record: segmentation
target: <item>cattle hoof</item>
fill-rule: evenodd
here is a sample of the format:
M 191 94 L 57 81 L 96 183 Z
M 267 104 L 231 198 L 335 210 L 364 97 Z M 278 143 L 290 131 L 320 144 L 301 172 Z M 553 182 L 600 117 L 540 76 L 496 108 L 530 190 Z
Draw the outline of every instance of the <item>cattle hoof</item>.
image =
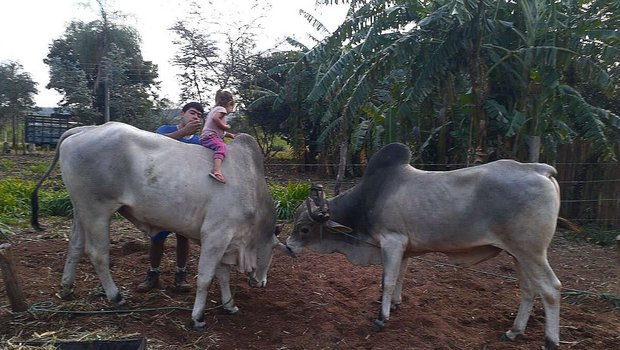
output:
M 74 300 L 75 297 L 73 289 L 71 286 L 61 286 L 61 290 L 60 294 L 57 294 L 57 295 L 61 300 L 68 301 Z
M 500 338 L 501 341 L 508 341 L 512 342 L 517 340 L 521 335 L 521 333 L 516 333 L 512 331 L 507 331 L 506 333 L 502 334 L 502 336 Z
M 545 345 L 544 349 L 547 350 L 557 350 L 559 347 L 559 345 L 548 338 L 545 338 Z
M 60 294 L 56 294 L 56 296 L 60 299 L 64 301 L 71 301 L 75 299 L 75 295 L 72 291 L 70 292 L 64 292 Z
M 373 325 L 372 327 L 373 331 L 378 332 L 383 331 L 385 326 L 384 323 L 384 321 L 377 319 L 375 321 L 374 319 Z
M 127 302 L 126 299 L 124 299 L 120 293 L 111 301 L 115 308 L 117 308 L 122 309 L 122 308 L 127 306 Z
M 253 288 L 264 288 L 266 285 L 266 281 L 259 281 L 253 277 L 251 275 L 248 279 L 248 285 Z
M 224 310 L 226 314 L 231 315 L 236 315 L 240 313 L 240 309 L 236 306 L 231 306 L 233 307 L 224 307 Z
M 126 300 L 124 299 L 123 298 L 120 302 L 116 303 L 114 303 L 114 308 L 122 310 L 130 308 Z
M 194 319 L 193 329 L 196 331 L 202 332 L 205 331 L 206 327 L 206 323 L 203 321 L 195 321 Z

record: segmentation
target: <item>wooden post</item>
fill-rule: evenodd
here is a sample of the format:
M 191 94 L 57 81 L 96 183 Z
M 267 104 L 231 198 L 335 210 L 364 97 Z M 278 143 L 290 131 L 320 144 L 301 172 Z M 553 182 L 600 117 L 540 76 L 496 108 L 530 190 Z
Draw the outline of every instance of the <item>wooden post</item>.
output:
M 17 275 L 10 248 L 10 244 L 0 244 L 0 271 L 2 271 L 3 279 L 10 303 L 12 311 L 17 312 L 27 311 L 28 305 L 25 299 L 22 287 Z
M 620 296 L 620 234 L 616 237 L 617 247 L 617 260 L 618 260 L 616 265 L 617 267 L 617 290 L 616 295 L 619 296 Z

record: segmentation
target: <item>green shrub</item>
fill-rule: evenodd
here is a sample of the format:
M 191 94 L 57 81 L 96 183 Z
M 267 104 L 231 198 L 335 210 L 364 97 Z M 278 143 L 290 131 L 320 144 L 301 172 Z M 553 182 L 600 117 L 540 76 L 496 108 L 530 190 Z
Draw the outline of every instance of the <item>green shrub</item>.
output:
M 8 178 L 6 179 L 0 180 L 0 221 L 1 221 L 9 225 L 15 224 L 25 219 L 30 214 L 30 195 L 35 185 L 33 182 L 25 181 L 14 178 Z
M 73 207 L 69 195 L 63 191 L 58 192 L 44 192 L 41 197 L 40 202 L 40 213 L 47 215 L 54 216 L 73 217 Z
M 293 183 L 289 182 L 286 186 L 275 184 L 270 184 L 270 189 L 276 208 L 276 212 L 278 220 L 290 220 L 294 217 L 296 210 L 303 201 L 310 194 L 310 185 L 306 183 Z

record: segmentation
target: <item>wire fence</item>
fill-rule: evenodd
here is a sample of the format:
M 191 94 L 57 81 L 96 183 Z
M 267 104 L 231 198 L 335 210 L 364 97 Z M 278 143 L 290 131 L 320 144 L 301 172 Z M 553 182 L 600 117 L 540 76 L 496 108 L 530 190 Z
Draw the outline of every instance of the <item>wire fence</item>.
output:
M 599 163 L 595 162 L 562 162 L 553 164 L 558 170 L 558 181 L 562 195 L 560 216 L 581 224 L 586 224 L 590 223 L 612 229 L 620 229 L 620 163 L 616 162 Z M 338 164 L 331 163 L 321 164 L 286 163 L 282 162 L 272 163 L 267 162 L 266 167 L 268 175 L 277 174 L 269 177 L 267 181 L 284 183 L 294 181 L 320 182 L 326 189 L 328 193 L 337 185 L 336 176 Z M 361 174 L 368 164 L 347 164 L 347 175 L 340 184 L 343 191 L 355 186 L 361 180 L 361 176 L 352 176 L 351 174 Z M 417 168 L 431 167 L 446 170 L 453 170 L 466 167 L 466 164 L 446 164 L 427 163 L 413 165 Z

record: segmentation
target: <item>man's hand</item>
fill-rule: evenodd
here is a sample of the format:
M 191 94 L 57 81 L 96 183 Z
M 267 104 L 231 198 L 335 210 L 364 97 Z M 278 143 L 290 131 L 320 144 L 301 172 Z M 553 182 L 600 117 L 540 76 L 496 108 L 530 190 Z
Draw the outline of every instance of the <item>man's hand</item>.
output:
M 188 136 L 193 135 L 200 131 L 202 124 L 200 118 L 196 117 L 190 120 L 183 128 L 179 130 L 183 133 L 183 136 Z

